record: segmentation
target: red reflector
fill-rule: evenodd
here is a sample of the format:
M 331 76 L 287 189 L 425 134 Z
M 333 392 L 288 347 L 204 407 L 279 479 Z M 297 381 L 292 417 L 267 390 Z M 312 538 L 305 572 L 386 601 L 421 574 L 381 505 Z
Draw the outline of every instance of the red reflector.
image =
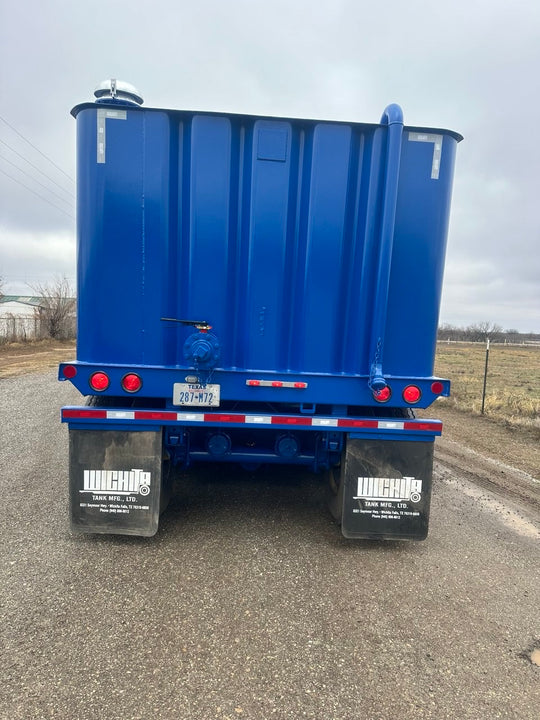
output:
M 137 374 L 133 373 L 129 373 L 123 377 L 121 383 L 122 387 L 125 391 L 129 393 L 133 393 L 137 392 L 141 389 L 142 385 L 142 380 Z
M 260 386 L 260 380 L 248 380 L 247 383 L 248 386 Z
M 373 391 L 373 396 L 376 401 L 382 403 L 386 402 L 390 399 L 391 395 L 391 390 L 389 386 L 385 386 L 385 387 L 378 391 Z
M 177 419 L 177 414 L 174 412 L 164 412 L 142 411 L 135 411 L 134 416 L 134 420 L 153 420 L 176 421 Z
M 289 417 L 283 416 L 272 416 L 272 424 L 291 425 L 312 425 L 312 420 L 310 417 L 290 416 Z
M 410 430 L 436 432 L 442 432 L 442 423 L 438 422 L 430 422 L 432 423 L 424 422 L 404 422 L 404 430 Z
M 62 372 L 65 378 L 70 379 L 74 378 L 75 377 L 77 373 L 77 369 L 75 366 L 71 365 L 67 365 L 63 367 Z
M 359 420 L 343 418 L 338 420 L 338 427 L 350 427 L 373 428 L 378 429 L 378 420 Z
M 431 388 L 432 393 L 438 395 L 442 394 L 444 390 L 444 386 L 442 382 L 437 381 L 432 383 Z
M 307 383 L 301 382 L 295 382 L 294 385 L 295 388 L 303 388 L 301 389 L 307 388 Z
M 212 422 L 235 423 L 245 423 L 245 415 L 234 415 L 207 413 L 204 417 L 205 422 Z
M 273 381 L 272 383 L 272 387 L 283 387 L 283 382 L 279 381 Z
M 96 372 L 91 375 L 89 381 L 91 388 L 97 392 L 103 391 L 107 389 L 110 383 L 109 378 L 106 373 L 102 372 Z
M 407 403 L 412 404 L 416 403 L 420 400 L 421 396 L 421 390 L 417 386 L 411 385 L 406 387 L 403 391 L 403 398 Z
M 75 409 L 72 410 L 66 409 L 62 411 L 62 417 L 65 419 L 85 419 L 89 418 L 100 419 L 106 419 L 107 415 L 106 410 L 91 410 L 81 409 L 83 410 Z

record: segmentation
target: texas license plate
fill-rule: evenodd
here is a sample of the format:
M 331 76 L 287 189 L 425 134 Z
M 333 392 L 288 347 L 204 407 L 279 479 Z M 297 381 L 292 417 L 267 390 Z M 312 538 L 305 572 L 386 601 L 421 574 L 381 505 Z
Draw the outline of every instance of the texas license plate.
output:
M 220 400 L 220 384 L 209 384 L 205 385 L 199 384 L 175 383 L 173 386 L 173 404 L 181 406 L 215 407 L 219 406 Z

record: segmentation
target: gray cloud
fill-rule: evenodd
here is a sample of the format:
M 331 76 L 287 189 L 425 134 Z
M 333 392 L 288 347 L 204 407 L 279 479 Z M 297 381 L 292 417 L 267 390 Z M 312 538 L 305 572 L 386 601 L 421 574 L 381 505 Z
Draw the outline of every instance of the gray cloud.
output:
M 113 76 L 133 82 L 143 93 L 146 105 L 377 122 L 388 102 L 400 102 L 408 124 L 450 128 L 462 132 L 466 141 L 459 146 L 441 320 L 463 324 L 485 319 L 526 331 L 540 331 L 540 267 L 537 180 L 540 157 L 534 122 L 540 109 L 537 74 L 540 63 L 540 5 L 534 0 L 467 0 L 447 5 L 419 0 L 389 0 L 383 6 L 346 0 L 315 4 L 307 1 L 202 0 L 197 4 L 164 0 L 136 5 L 126 0 L 85 4 L 51 0 L 43 4 L 4 3 L 0 20 L 1 114 L 74 178 L 75 168 L 75 124 L 68 111 L 75 103 L 90 99 L 99 80 Z M 20 278 L 57 272 L 73 275 L 74 221 L 0 173 L 0 272 L 15 287 Z M 68 190 L 69 182 L 0 123 L 0 138 L 28 157 Z M 0 168 L 27 184 L 32 182 L 0 159 Z M 31 186 L 70 214 L 74 211 L 42 188 Z M 19 162 L 0 143 L 0 156 Z M 60 253 L 53 238 L 62 238 Z

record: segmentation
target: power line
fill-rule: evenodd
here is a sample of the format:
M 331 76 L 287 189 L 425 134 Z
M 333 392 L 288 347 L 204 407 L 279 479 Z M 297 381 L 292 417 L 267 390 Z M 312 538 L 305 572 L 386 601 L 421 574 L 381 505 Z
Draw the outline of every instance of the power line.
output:
M 43 171 L 26 158 L 7 143 L 4 140 L 0 139 L 0 143 L 4 145 L 11 151 L 32 167 L 62 190 L 66 194 L 73 198 L 74 196 L 72 192 L 68 191 Z
M 15 128 L 6 120 L 0 115 L 0 120 L 5 123 L 8 127 L 26 142 L 48 161 L 64 175 L 73 183 L 76 182 L 61 168 L 51 159 L 38 148 Z
M 0 172 L 32 193 L 47 203 L 66 215 L 75 221 L 75 217 L 46 198 L 20 181 L 10 175 L 0 168 Z
M 25 171 L 14 163 L 8 159 L 1 155 L 0 156 L 3 161 L 7 162 L 29 178 L 49 192 L 61 201 L 69 205 L 73 208 L 73 203 L 63 198 L 52 190 Z

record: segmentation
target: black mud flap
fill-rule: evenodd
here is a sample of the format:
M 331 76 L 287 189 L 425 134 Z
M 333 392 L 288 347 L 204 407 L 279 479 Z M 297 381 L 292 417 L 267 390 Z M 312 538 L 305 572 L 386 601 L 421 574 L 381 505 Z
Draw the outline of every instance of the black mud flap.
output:
M 341 476 L 343 504 L 342 509 L 342 533 L 348 538 L 399 539 L 421 540 L 427 538 L 431 495 L 433 460 L 433 442 L 368 440 L 348 438 Z
M 157 532 L 159 521 L 162 459 L 162 432 L 149 431 L 133 432 L 110 430 L 102 431 L 70 429 L 70 482 L 71 526 L 76 532 L 152 536 Z

